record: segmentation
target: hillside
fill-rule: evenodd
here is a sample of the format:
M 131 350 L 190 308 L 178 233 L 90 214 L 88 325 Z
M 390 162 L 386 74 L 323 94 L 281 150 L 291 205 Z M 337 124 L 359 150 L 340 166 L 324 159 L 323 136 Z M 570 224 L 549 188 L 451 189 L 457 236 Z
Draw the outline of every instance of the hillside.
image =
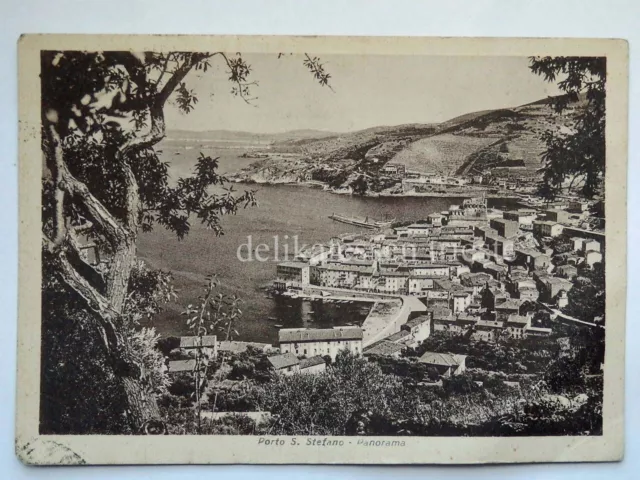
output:
M 376 127 L 344 134 L 327 134 L 323 136 L 306 136 L 286 138 L 273 138 L 268 147 L 260 152 L 262 158 L 236 173 L 236 180 L 259 182 L 289 182 L 313 180 L 324 182 L 335 188 L 348 188 L 356 179 L 367 184 L 365 190 L 379 192 L 397 185 L 399 181 L 382 174 L 381 169 L 388 162 L 403 163 L 409 170 L 446 175 L 496 174 L 524 178 L 534 177 L 540 166 L 540 155 L 545 148 L 540 134 L 550 129 L 566 128 L 576 111 L 582 107 L 584 101 L 575 103 L 566 115 L 557 115 L 548 99 L 517 107 L 469 113 L 438 124 L 414 124 Z

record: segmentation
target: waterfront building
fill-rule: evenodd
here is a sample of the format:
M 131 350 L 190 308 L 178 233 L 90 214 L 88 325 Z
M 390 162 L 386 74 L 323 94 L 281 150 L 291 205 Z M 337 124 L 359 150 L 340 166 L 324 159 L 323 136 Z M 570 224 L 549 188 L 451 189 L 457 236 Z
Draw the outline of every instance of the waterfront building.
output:
M 434 226 L 438 226 L 438 227 L 442 225 L 443 216 L 439 213 L 433 213 L 428 215 L 428 223 Z
M 404 164 L 392 162 L 389 162 L 381 168 L 381 172 L 385 174 L 394 175 L 404 177 L 406 173 L 406 167 Z
M 310 267 L 308 263 L 302 262 L 283 262 L 277 265 L 277 278 L 274 284 L 274 288 L 282 290 L 294 287 L 302 288 L 300 287 L 310 284 Z
M 316 329 L 298 328 L 280 329 L 278 333 L 278 342 L 281 352 L 286 353 L 293 353 L 296 355 L 308 355 L 312 356 L 319 355 L 329 355 L 334 361 L 338 352 L 345 349 L 356 355 L 360 355 L 362 351 L 363 330 L 359 327 L 353 327 L 341 326 L 327 329 Z
M 358 285 L 366 284 L 375 272 L 374 263 L 369 263 L 340 262 L 336 263 L 330 263 L 317 267 L 320 286 L 336 288 L 354 288 Z
M 416 223 L 405 226 L 397 228 L 396 232 L 399 236 L 403 233 L 408 236 L 412 236 L 421 235 L 425 236 L 429 234 L 433 227 L 434 226 L 429 224 L 423 223 Z
M 295 261 L 300 262 L 307 263 L 311 266 L 319 265 L 319 264 L 328 259 L 332 252 L 331 247 L 324 245 L 315 245 L 312 247 L 310 247 L 298 253 L 295 258 Z
M 384 293 L 398 293 L 402 294 L 407 293 L 408 289 L 409 273 L 405 271 L 387 271 L 387 272 L 379 274 L 379 281 L 377 290 Z

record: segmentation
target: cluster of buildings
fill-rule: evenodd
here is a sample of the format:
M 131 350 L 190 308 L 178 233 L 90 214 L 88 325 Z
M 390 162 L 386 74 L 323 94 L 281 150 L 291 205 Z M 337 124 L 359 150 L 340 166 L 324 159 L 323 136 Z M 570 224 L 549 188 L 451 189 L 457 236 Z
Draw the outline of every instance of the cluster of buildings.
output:
M 552 329 L 533 320 L 537 302 L 560 310 L 568 304 L 570 292 L 580 274 L 603 261 L 604 234 L 582 228 L 578 220 L 586 216 L 586 204 L 575 201 L 562 208 L 524 208 L 502 211 L 488 210 L 486 198 L 472 198 L 443 212 L 430 213 L 423 221 L 365 233 L 349 234 L 334 238 L 326 245 L 318 245 L 297 254 L 294 259 L 278 264 L 274 289 L 282 293 L 304 295 L 306 291 L 341 296 L 387 299 L 391 297 L 419 301 L 423 311 L 412 310 L 401 323 L 394 320 L 392 327 L 384 330 L 386 337 L 369 340 L 360 326 L 344 326 L 321 329 L 297 328 L 281 328 L 278 333 L 278 354 L 269 356 L 270 368 L 282 374 L 322 372 L 342 350 L 366 357 L 379 356 L 399 357 L 404 349 L 417 347 L 434 332 L 442 331 L 486 342 L 551 335 Z M 425 352 L 419 360 L 436 370 L 440 376 L 455 375 L 465 371 L 465 357 L 459 355 Z M 204 337 L 202 346 L 192 337 L 182 337 L 180 348 L 186 352 L 194 348 L 210 348 L 212 355 L 221 350 L 239 351 L 249 346 L 240 342 L 217 342 L 214 337 Z M 170 373 L 195 367 L 189 359 L 168 366 Z M 395 164 L 387 164 L 384 168 L 404 176 L 411 174 Z M 256 343 L 253 347 L 268 351 L 272 346 Z
M 304 291 L 307 286 L 383 295 L 416 296 L 429 308 L 431 330 L 446 330 L 490 340 L 506 335 L 516 338 L 550 333 L 548 329 L 532 324 L 530 303 L 539 302 L 562 309 L 568 304 L 568 294 L 581 271 L 603 261 L 604 234 L 576 227 L 575 216 L 586 216 L 586 204 L 575 201 L 563 208 L 522 208 L 514 210 L 488 210 L 486 198 L 470 198 L 444 212 L 429 214 L 425 220 L 374 233 L 346 235 L 315 251 L 313 255 L 277 265 L 276 289 Z M 398 350 L 390 344 L 411 344 L 402 330 L 397 337 L 377 347 L 391 351 Z

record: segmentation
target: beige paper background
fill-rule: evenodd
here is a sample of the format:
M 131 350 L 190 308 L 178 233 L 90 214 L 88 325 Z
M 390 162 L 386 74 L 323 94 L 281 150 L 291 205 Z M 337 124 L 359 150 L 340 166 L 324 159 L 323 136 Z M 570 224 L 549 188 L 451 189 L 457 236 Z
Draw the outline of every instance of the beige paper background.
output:
M 176 36 L 28 35 L 19 40 L 19 107 L 20 135 L 19 192 L 19 293 L 16 446 L 20 459 L 39 464 L 59 463 L 61 458 L 51 455 L 52 451 L 68 450 L 76 455 L 67 455 L 65 461 L 76 464 L 80 460 L 90 464 L 252 463 L 492 463 L 593 461 L 619 460 L 622 456 L 624 443 L 624 359 L 626 282 L 626 198 L 628 74 L 628 44 L 621 40 L 569 39 L 345 37 Z M 258 446 L 258 436 L 81 436 L 39 435 L 40 333 L 41 237 L 41 181 L 39 52 L 43 49 L 68 50 L 164 50 L 273 53 L 362 54 L 525 56 L 535 55 L 564 56 L 606 56 L 608 61 L 606 142 L 607 154 L 606 183 L 606 245 L 607 323 L 602 436 L 570 437 L 375 437 L 376 440 L 403 440 L 405 447 L 366 447 L 355 445 L 359 437 L 330 437 L 344 440 L 343 447 L 320 447 L 304 446 L 307 437 L 297 436 L 299 446 L 290 446 L 291 437 L 279 436 L 287 445 L 275 447 Z

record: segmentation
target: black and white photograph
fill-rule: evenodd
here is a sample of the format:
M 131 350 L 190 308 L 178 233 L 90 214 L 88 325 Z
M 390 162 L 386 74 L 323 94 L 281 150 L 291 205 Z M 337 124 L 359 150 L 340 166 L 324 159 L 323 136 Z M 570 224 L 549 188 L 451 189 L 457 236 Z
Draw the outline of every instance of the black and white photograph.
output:
M 37 334 L 37 411 L 31 412 L 39 436 L 69 436 L 219 436 L 252 438 L 251 448 L 303 445 L 321 451 L 349 446 L 401 448 L 421 437 L 602 437 L 606 431 L 604 392 L 614 372 L 608 360 L 625 349 L 606 343 L 612 323 L 624 329 L 624 309 L 613 316 L 606 304 L 610 294 L 624 299 L 624 276 L 615 287 L 607 261 L 624 262 L 624 246 L 611 254 L 610 213 L 624 204 L 611 205 L 609 167 L 615 161 L 624 181 L 625 157 L 611 158 L 607 143 L 611 64 L 606 54 L 504 54 L 364 53 L 315 48 L 237 50 L 233 42 L 196 50 L 175 48 L 51 48 L 40 39 L 33 78 L 39 123 L 26 132 L 41 154 L 27 161 L 40 189 L 37 233 L 39 280 L 28 303 L 38 316 L 29 335 Z

